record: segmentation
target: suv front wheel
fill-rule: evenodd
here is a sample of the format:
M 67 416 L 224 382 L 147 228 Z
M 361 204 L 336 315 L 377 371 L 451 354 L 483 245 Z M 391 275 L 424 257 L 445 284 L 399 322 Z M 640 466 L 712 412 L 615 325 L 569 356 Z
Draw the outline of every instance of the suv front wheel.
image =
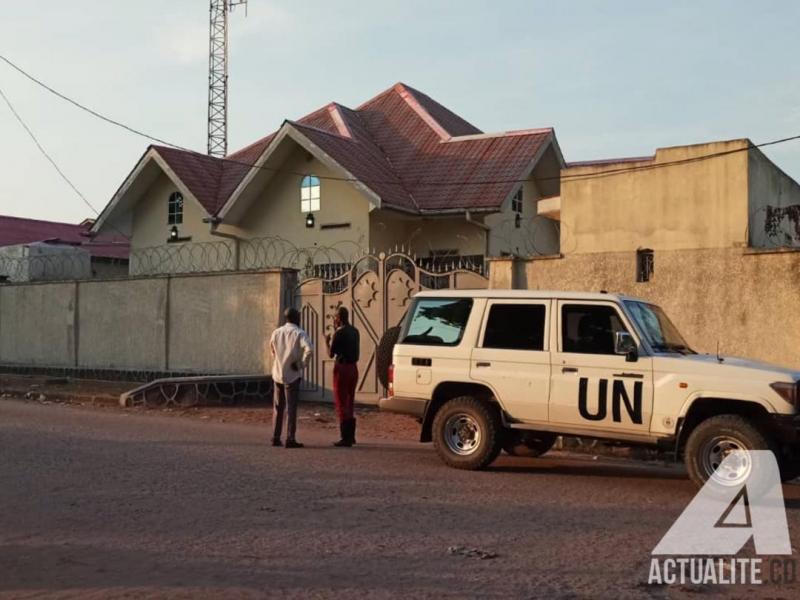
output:
M 501 423 L 496 410 L 487 403 L 469 396 L 462 396 L 447 401 L 436 414 L 433 423 L 433 443 L 441 459 L 449 466 L 460 469 L 475 470 L 484 468 L 494 461 L 501 449 Z
M 684 459 L 690 479 L 701 488 L 708 479 L 713 479 L 715 483 L 724 487 L 740 485 L 750 477 L 752 469 L 751 459 L 744 454 L 724 470 L 719 468 L 726 457 L 733 452 L 739 450 L 773 450 L 772 445 L 767 437 L 748 419 L 736 414 L 723 414 L 708 418 L 697 425 L 690 435 L 685 446 Z

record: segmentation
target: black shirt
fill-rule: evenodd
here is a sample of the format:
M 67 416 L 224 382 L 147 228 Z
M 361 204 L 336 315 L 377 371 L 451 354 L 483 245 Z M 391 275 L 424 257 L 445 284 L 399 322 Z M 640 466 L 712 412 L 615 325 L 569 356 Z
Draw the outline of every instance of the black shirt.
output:
M 360 350 L 360 338 L 359 331 L 353 325 L 348 324 L 334 331 L 331 343 L 331 353 L 334 357 L 337 363 L 346 363 L 353 364 L 358 362 Z

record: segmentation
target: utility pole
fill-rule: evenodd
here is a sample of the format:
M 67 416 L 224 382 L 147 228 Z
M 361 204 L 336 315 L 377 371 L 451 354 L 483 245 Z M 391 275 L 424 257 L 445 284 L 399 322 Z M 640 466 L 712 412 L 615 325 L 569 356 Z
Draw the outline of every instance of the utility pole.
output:
M 208 114 L 208 156 L 224 157 L 227 153 L 227 121 L 228 99 L 228 14 L 238 5 L 247 5 L 247 0 L 210 0 L 209 79 Z

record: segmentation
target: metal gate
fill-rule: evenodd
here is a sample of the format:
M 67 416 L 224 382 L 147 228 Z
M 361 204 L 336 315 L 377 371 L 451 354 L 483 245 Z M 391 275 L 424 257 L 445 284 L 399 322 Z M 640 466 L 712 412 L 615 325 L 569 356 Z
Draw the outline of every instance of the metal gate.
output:
M 459 264 L 458 259 L 440 271 L 422 268 L 409 254 L 399 253 L 368 255 L 361 258 L 338 277 L 305 279 L 295 290 L 295 304 L 301 312 L 301 325 L 308 333 L 314 343 L 315 354 L 304 375 L 301 389 L 304 399 L 331 400 L 333 362 L 325 353 L 325 335 L 333 332 L 333 315 L 338 306 L 346 306 L 350 312 L 352 324 L 360 331 L 361 342 L 357 399 L 362 402 L 376 402 L 384 390 L 378 376 L 376 361 L 376 352 L 382 336 L 388 328 L 399 325 L 407 311 L 414 293 L 427 289 L 484 289 L 488 287 L 488 279 L 479 272 L 484 266 Z

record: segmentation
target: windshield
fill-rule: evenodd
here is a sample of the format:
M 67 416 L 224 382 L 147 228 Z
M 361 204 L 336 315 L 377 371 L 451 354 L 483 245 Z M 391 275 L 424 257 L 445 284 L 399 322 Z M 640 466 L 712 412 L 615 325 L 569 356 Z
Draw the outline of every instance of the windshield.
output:
M 626 300 L 624 304 L 644 337 L 655 351 L 662 351 L 688 353 L 694 353 L 679 332 L 660 307 L 643 302 Z

